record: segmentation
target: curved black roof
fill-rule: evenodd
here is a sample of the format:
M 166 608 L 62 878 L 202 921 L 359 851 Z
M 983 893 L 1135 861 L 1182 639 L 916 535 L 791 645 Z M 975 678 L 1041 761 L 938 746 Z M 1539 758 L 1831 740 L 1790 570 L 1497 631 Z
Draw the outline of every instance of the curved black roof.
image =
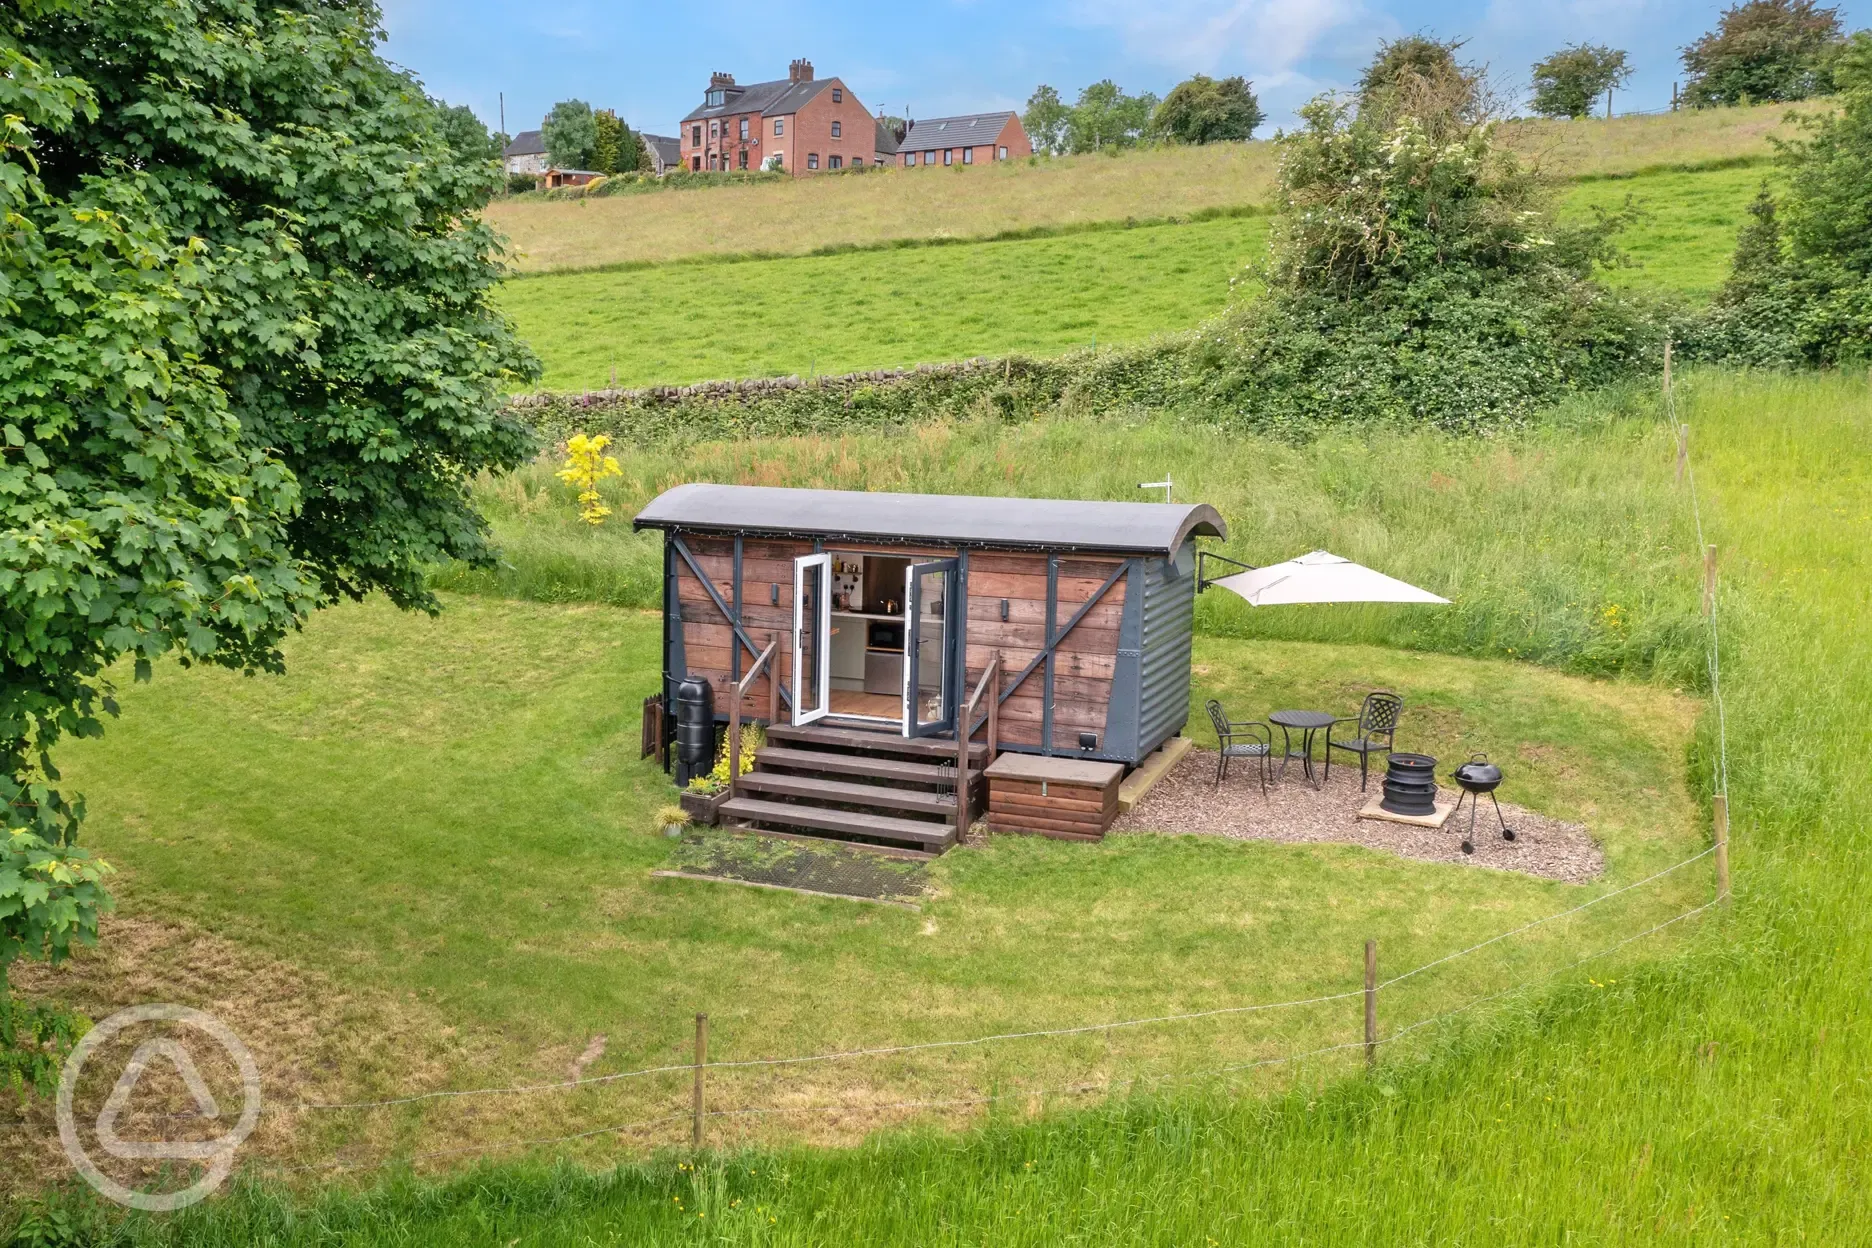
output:
M 657 497 L 636 517 L 633 527 L 890 542 L 1146 553 L 1172 555 L 1192 536 L 1226 537 L 1226 524 L 1218 512 L 1207 504 L 1155 503 L 841 491 L 694 483 L 677 486 Z

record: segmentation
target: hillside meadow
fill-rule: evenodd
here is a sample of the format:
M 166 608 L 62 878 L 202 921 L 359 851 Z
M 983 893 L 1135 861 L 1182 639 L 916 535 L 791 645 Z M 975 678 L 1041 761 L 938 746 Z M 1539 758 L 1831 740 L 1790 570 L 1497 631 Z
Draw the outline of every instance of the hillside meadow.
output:
M 878 171 L 764 184 L 563 200 L 524 196 L 490 205 L 487 219 L 511 239 L 519 272 L 535 272 L 741 255 L 792 255 L 938 239 L 979 239 L 1010 232 L 1069 229 L 1127 220 L 1152 221 L 1266 205 L 1273 188 L 1276 156 L 1271 141 L 1194 147 L 1170 147 L 983 166 Z M 1653 169 L 1767 157 L 1774 137 L 1794 134 L 1787 105 L 1763 106 L 1577 122 L 1515 121 L 1504 126 L 1508 144 L 1561 177 L 1620 176 Z
M 1723 728 L 1706 706 L 1687 741 L 1638 748 L 1629 731 L 1664 732 L 1672 689 L 1698 682 L 1708 639 L 1694 608 L 1701 561 L 1664 414 L 1634 395 L 1559 412 L 1549 425 L 1480 442 L 1424 434 L 1198 447 L 1198 497 L 1248 477 L 1225 502 L 1238 554 L 1331 546 L 1452 592 L 1459 609 L 1425 628 L 1404 608 L 1202 613 L 1202 663 L 1247 677 L 1236 697 L 1290 696 L 1321 674 L 1416 663 L 1448 683 L 1463 664 L 1501 696 L 1460 699 L 1522 739 L 1552 736 L 1555 782 L 1657 830 L 1649 791 L 1680 787 L 1695 808 L 1687 845 L 1707 844 L 1707 800 L 1719 758 L 1726 759 L 1737 888 L 1732 903 L 1620 948 L 1616 942 L 1709 897 L 1707 873 L 1668 909 L 1602 924 L 1493 979 L 1455 962 L 1470 1010 L 1408 1033 L 1419 1013 L 1384 993 L 1385 1051 L 1369 1077 L 1326 1058 L 1283 1081 L 1253 1072 L 1096 1098 L 1018 1097 L 962 1131 L 942 1112 L 844 1151 L 764 1140 L 691 1158 L 677 1148 L 643 1161 L 630 1135 L 538 1149 L 434 1180 L 361 1168 L 352 1181 L 305 1196 L 259 1169 L 230 1196 L 167 1220 L 132 1218 L 122 1237 L 149 1244 L 1009 1243 L 1848 1243 L 1861 1237 L 1867 1126 L 1867 917 L 1868 737 L 1872 410 L 1864 374 L 1793 379 L 1694 373 L 1681 386 L 1703 522 L 1721 553 Z M 574 1022 L 582 1004 L 632 990 L 618 973 L 584 986 L 552 969 L 536 988 L 496 961 L 523 927 L 525 958 L 606 957 L 639 918 L 626 906 L 580 946 L 581 886 L 525 886 L 530 873 L 618 871 L 648 855 L 628 824 L 634 765 L 601 742 L 633 731 L 607 676 L 640 645 L 627 622 L 576 602 L 597 580 L 561 579 L 562 605 L 515 606 L 495 583 L 421 643 L 431 657 L 386 684 L 406 624 L 377 607 L 340 611 L 295 645 L 301 674 L 256 682 L 164 672 L 74 764 L 95 793 L 92 817 L 130 867 L 130 897 L 362 988 L 403 983 L 459 1019 L 505 1016 L 521 1036 Z M 1058 422 L 995 438 L 966 428 L 921 430 L 906 446 L 816 442 L 702 451 L 706 476 L 777 483 L 897 482 L 905 471 L 1000 492 L 1110 493 L 1181 440 L 1153 423 Z M 1154 855 L 1202 854 L 1203 901 L 1161 899 L 1150 924 L 1202 926 L 1223 894 L 1253 909 L 1318 894 L 1251 883 L 1314 858 L 1317 848 L 1121 841 L 1096 850 L 1018 842 L 957 858 L 923 964 L 996 936 L 964 914 L 1005 886 L 1070 898 L 1110 854 L 1124 886 L 1081 894 L 1098 907 L 1158 890 Z M 1345 913 L 1383 895 L 1417 910 L 1394 917 L 1423 941 L 1487 872 L 1326 858 L 1326 900 L 1267 928 L 1223 923 L 1210 938 L 1163 942 L 1148 982 L 1184 993 L 1233 976 L 1301 974 L 1379 916 Z M 780 898 L 694 898 L 654 889 L 662 929 L 679 906 L 709 906 L 707 920 L 669 930 L 679 943 L 716 939 L 720 923 L 807 960 L 825 923 L 864 924 L 842 955 L 842 973 L 869 974 L 916 940 L 913 921 L 821 913 L 826 903 Z M 517 587 L 545 585 L 549 570 L 638 558 L 622 529 L 576 553 L 562 537 L 527 545 L 517 534 L 569 532 L 568 494 L 537 477 L 522 489 L 490 482 Z M 413 781 L 421 883 L 363 831 L 318 813 L 348 802 L 347 775 Z M 1096 928 L 1045 994 L 1162 939 L 1092 915 Z M 465 805 L 445 796 L 479 769 L 480 737 L 524 744 L 526 760 Z M 939 1028 L 973 995 L 952 975 L 941 992 L 894 1003 L 854 994 L 860 1013 L 920 1007 Z M 275 878 L 278 854 L 326 858 L 335 883 L 289 897 Z M 787 972 L 725 1009 L 742 1052 L 763 999 L 809 991 Z M 245 812 L 258 785 L 315 804 L 276 831 Z M 1032 922 L 1019 903 L 1000 918 L 1044 948 L 1068 933 L 1072 906 Z M 652 457 L 615 484 L 618 502 L 649 493 L 674 466 Z M 538 774 L 561 798 L 519 820 L 498 811 Z M 537 1110 L 511 1102 L 458 1131 L 527 1130 Z M 979 954 L 969 964 L 1003 1002 L 1019 982 Z M 1464 944 L 1514 926 L 1502 909 L 1465 923 Z M 213 767 L 165 767 L 173 739 L 207 751 Z M 475 935 L 425 933 L 453 909 L 477 915 Z M 1236 942 L 1284 938 L 1283 960 L 1234 955 Z M 1267 1032 L 1230 1023 L 1212 1041 L 1278 1046 Z M 1542 670 L 1597 668 L 1610 679 L 1543 685 Z M 465 642 L 479 635 L 515 661 L 503 674 Z M 731 963 L 679 957 L 682 985 Z M 602 1125 L 568 1104 L 553 1133 Z M 588 636 L 555 677 L 558 634 Z M 1536 750 L 1515 756 L 1514 775 L 1546 775 Z M 1424 869 L 1426 891 L 1372 889 Z M 242 887 L 206 888 L 192 856 Z M 253 759 L 231 751 L 238 724 L 257 734 Z M 368 739 L 390 748 L 333 768 Z M 357 731 L 377 719 L 406 726 L 387 737 Z M 680 1054 L 680 1024 L 665 1024 L 664 1050 Z M 542 990 L 553 1004 L 532 1018 L 523 1003 Z M 1014 1068 L 976 1072 L 1018 1089 Z
M 499 299 L 546 366 L 543 389 L 577 390 L 617 385 L 682 384 L 707 379 L 839 372 L 1005 354 L 1052 355 L 1085 345 L 1130 343 L 1195 325 L 1224 309 L 1230 296 L 1254 290 L 1246 265 L 1265 256 L 1269 217 L 1243 214 L 1193 222 L 1085 230 L 1053 236 L 785 258 L 540 275 L 507 282 Z M 1644 214 L 1620 239 L 1629 263 L 1605 274 L 1612 285 L 1703 300 L 1722 282 L 1748 203 L 1769 170 L 1744 167 L 1593 180 L 1568 186 L 1559 206 L 1567 217 L 1622 209 L 1629 200 Z M 704 199 L 715 190 L 632 197 L 631 204 L 666 198 Z

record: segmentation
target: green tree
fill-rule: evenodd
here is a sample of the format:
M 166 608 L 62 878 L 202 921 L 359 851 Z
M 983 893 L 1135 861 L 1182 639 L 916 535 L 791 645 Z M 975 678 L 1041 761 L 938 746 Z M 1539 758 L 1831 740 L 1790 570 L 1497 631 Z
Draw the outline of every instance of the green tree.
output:
M 1042 83 L 1031 95 L 1022 117 L 1022 124 L 1035 150 L 1052 154 L 1065 151 L 1067 122 L 1070 111 L 1055 88 Z
M 593 170 L 598 137 L 597 121 L 592 109 L 585 101 L 575 99 L 556 103 L 543 123 L 541 132 L 548 163 L 556 169 Z
M 438 126 L 443 138 L 464 161 L 499 160 L 507 141 L 505 137 L 491 134 L 472 109 L 465 105 L 440 108 Z
M 1219 410 L 1252 410 L 1258 422 L 1304 432 L 1344 419 L 1391 420 L 1463 429 L 1527 414 L 1569 387 L 1597 385 L 1625 373 L 1662 332 L 1642 309 L 1614 296 L 1593 278 L 1596 267 L 1616 258 L 1609 240 L 1618 218 L 1567 227 L 1552 215 L 1553 188 L 1499 145 L 1480 77 L 1432 66 L 1428 74 L 1401 71 L 1359 103 L 1323 96 L 1301 110 L 1302 126 L 1282 138 L 1276 215 L 1268 260 L 1252 272 L 1259 295 L 1236 304 L 1195 350 L 1196 390 Z
M 1174 87 L 1157 108 L 1152 124 L 1153 130 L 1174 141 L 1189 144 L 1248 140 L 1266 117 L 1249 83 L 1240 75 L 1218 80 L 1199 74 Z
M 1745 101 L 1786 103 L 1833 90 L 1832 61 L 1842 45 L 1843 35 L 1838 8 L 1821 8 L 1812 0 L 1748 0 L 1724 10 L 1716 27 L 1682 51 L 1682 62 L 1689 78 L 1684 97 L 1693 106 L 1734 105 Z
M 1557 51 L 1532 67 L 1533 98 L 1531 104 L 1533 111 L 1542 116 L 1580 118 L 1591 112 L 1597 100 L 1609 90 L 1625 85 L 1631 75 L 1627 52 L 1596 44 L 1575 44 Z
M 1078 153 L 1131 147 L 1150 137 L 1152 120 L 1160 101 L 1151 92 L 1129 97 L 1113 80 L 1106 79 L 1086 86 L 1067 115 L 1065 126 L 1065 144 L 1068 151 Z
M 1465 44 L 1464 40 L 1439 40 L 1429 35 L 1420 33 L 1382 42 L 1373 59 L 1359 77 L 1358 91 L 1361 107 L 1375 107 L 1381 112 L 1390 107 L 1389 99 L 1398 92 L 1414 90 L 1419 84 L 1432 84 L 1440 97 L 1458 98 L 1461 93 L 1451 84 L 1480 82 L 1480 75 L 1474 68 L 1459 61 L 1458 54 Z M 1479 95 L 1474 97 L 1474 106 L 1480 107 L 1484 102 Z
M 601 109 L 593 112 L 594 141 L 589 159 L 590 164 L 573 167 L 587 168 L 608 175 L 617 172 L 620 166 L 620 157 L 627 129 L 613 110 Z
M 16 0 L 0 12 L 0 400 L 0 968 L 19 956 L 55 957 L 96 931 L 104 868 L 75 845 L 84 803 L 60 788 L 50 752 L 63 736 L 96 736 L 116 708 L 106 670 L 124 658 L 144 680 L 162 657 L 258 672 L 281 668 L 280 640 L 318 606 L 380 590 L 400 606 L 436 610 L 426 571 L 440 561 L 492 562 L 485 524 L 469 505 L 469 479 L 524 462 L 533 441 L 506 413 L 501 395 L 539 370 L 490 297 L 502 273 L 499 240 L 477 216 L 500 180 L 492 161 L 465 159 L 451 144 L 441 106 L 376 54 L 380 15 L 370 2 L 257 9 L 239 0 L 203 0 L 185 9 L 124 0 Z

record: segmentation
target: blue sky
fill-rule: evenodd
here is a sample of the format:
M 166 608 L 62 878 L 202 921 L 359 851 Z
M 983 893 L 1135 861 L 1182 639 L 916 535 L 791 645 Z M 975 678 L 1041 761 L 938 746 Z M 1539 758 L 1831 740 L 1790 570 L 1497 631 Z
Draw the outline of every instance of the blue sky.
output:
M 509 131 L 533 128 L 555 101 L 573 97 L 616 110 L 632 127 L 666 135 L 699 99 L 711 70 L 726 70 L 745 83 L 783 77 L 793 56 L 808 57 L 821 77 L 838 75 L 869 108 L 920 117 L 1021 106 L 1037 83 L 1051 83 L 1070 99 L 1085 84 L 1110 76 L 1127 90 L 1164 92 L 1191 72 L 1252 78 L 1274 125 L 1291 122 L 1294 108 L 1321 91 L 1347 86 L 1381 39 L 1420 30 L 1470 38 L 1469 52 L 1511 89 L 1524 88 L 1531 63 L 1567 42 L 1598 41 L 1629 50 L 1637 70 L 1630 88 L 1614 102 L 1619 111 L 1664 107 L 1681 72 L 1677 51 L 1714 23 L 1721 5 L 1689 0 L 1445 0 L 976 0 L 931 0 L 895 6 L 849 0 L 710 0 L 704 3 L 604 3 L 587 0 L 386 0 L 387 56 L 417 73 L 434 95 L 471 106 L 493 128 L 503 91 Z M 1872 25 L 1872 0 L 1849 0 L 1839 6 L 1849 29 Z

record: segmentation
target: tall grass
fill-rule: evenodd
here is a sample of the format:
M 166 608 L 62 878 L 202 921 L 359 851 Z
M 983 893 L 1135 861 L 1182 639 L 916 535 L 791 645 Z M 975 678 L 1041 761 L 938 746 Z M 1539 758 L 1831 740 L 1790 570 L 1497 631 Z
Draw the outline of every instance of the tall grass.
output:
M 1244 562 L 1266 565 L 1319 547 L 1374 564 L 1454 599 L 1454 610 L 1432 613 L 1383 607 L 1344 607 L 1306 613 L 1256 612 L 1220 591 L 1199 600 L 1199 626 L 1212 634 L 1302 640 L 1320 637 L 1545 662 L 1574 672 L 1641 674 L 1693 687 L 1701 680 L 1690 573 L 1698 559 L 1664 462 L 1636 471 L 1654 431 L 1647 393 L 1636 389 L 1586 400 L 1519 434 L 1484 442 L 1431 433 L 1340 433 L 1299 447 L 1160 415 L 1094 420 L 1066 413 L 1017 427 L 989 419 L 901 431 L 689 446 L 651 445 L 619 450 L 623 475 L 602 487 L 619 520 L 599 530 L 578 522 L 571 494 L 544 463 L 476 487 L 477 504 L 492 517 L 504 554 L 497 572 L 443 571 L 436 582 L 445 588 L 548 601 L 593 601 L 647 608 L 659 604 L 660 537 L 629 532 L 626 520 L 663 489 L 692 480 L 823 488 L 1138 500 L 1159 497 L 1137 483 L 1172 478 L 1177 498 L 1211 502 L 1230 520 L 1231 536 L 1218 550 Z
M 1259 141 L 979 166 L 907 170 L 605 199 L 496 202 L 487 218 L 517 246 L 520 270 L 529 272 L 760 252 L 791 255 L 904 240 L 987 237 L 1009 232 L 1135 219 L 1150 221 L 1265 203 L 1273 188 L 1276 156 L 1271 142 Z M 1769 154 L 1769 136 L 1786 131 L 1787 106 L 1769 105 L 1606 121 L 1512 123 L 1506 131 L 1510 145 L 1565 176 L 1612 175 Z
M 1014 1109 L 967 1136 L 895 1132 L 848 1151 L 768 1150 L 708 1158 L 692 1170 L 671 1159 L 594 1174 L 520 1161 L 435 1183 L 400 1178 L 358 1193 L 335 1189 L 301 1202 L 278 1188 L 251 1188 L 167 1222 L 133 1221 L 125 1233 L 145 1243 L 825 1244 L 1851 1243 L 1865 1239 L 1864 1160 L 1872 1143 L 1867 983 L 1872 977 L 1872 924 L 1866 908 L 1872 685 L 1872 403 L 1864 376 L 1787 379 L 1702 375 L 1684 389 L 1708 536 L 1722 551 L 1721 611 L 1737 894 L 1667 957 L 1641 945 L 1542 989 L 1451 1022 L 1420 1059 L 1388 1058 L 1371 1078 L 1309 1082 L 1274 1100 L 1163 1094 L 1031 1119 Z M 1570 662 L 1564 596 L 1601 586 L 1625 598 L 1648 592 L 1670 617 L 1693 590 L 1696 563 L 1683 548 L 1687 498 L 1669 479 L 1670 435 L 1632 420 L 1484 446 L 1336 445 L 1293 451 L 1258 446 L 1221 466 L 1188 459 L 1193 495 L 1224 490 L 1244 470 L 1234 549 L 1324 535 L 1352 554 L 1366 541 L 1397 571 L 1505 598 L 1482 618 L 1523 618 L 1541 653 Z M 1307 613 L 1284 628 L 1413 639 L 1394 617 Z M 1159 472 L 1153 457 L 1115 463 L 1077 462 L 1092 495 Z M 1017 457 L 1035 445 L 1015 437 L 995 484 L 1054 479 Z M 798 447 L 788 465 L 847 480 L 858 466 Z M 938 468 L 955 431 L 903 450 L 905 467 Z M 1629 662 L 1666 670 L 1689 637 L 1629 651 Z M 1127 450 L 1168 456 L 1172 439 L 1141 428 Z M 1308 478 L 1324 497 L 1312 506 L 1278 486 L 1283 476 Z M 1030 430 L 1029 436 L 1071 453 L 1072 431 Z M 635 489 L 647 493 L 661 467 L 639 459 Z M 1414 640 L 1459 648 L 1478 643 L 1461 633 Z M 1685 763 L 1706 787 L 1712 762 L 1705 752 Z

